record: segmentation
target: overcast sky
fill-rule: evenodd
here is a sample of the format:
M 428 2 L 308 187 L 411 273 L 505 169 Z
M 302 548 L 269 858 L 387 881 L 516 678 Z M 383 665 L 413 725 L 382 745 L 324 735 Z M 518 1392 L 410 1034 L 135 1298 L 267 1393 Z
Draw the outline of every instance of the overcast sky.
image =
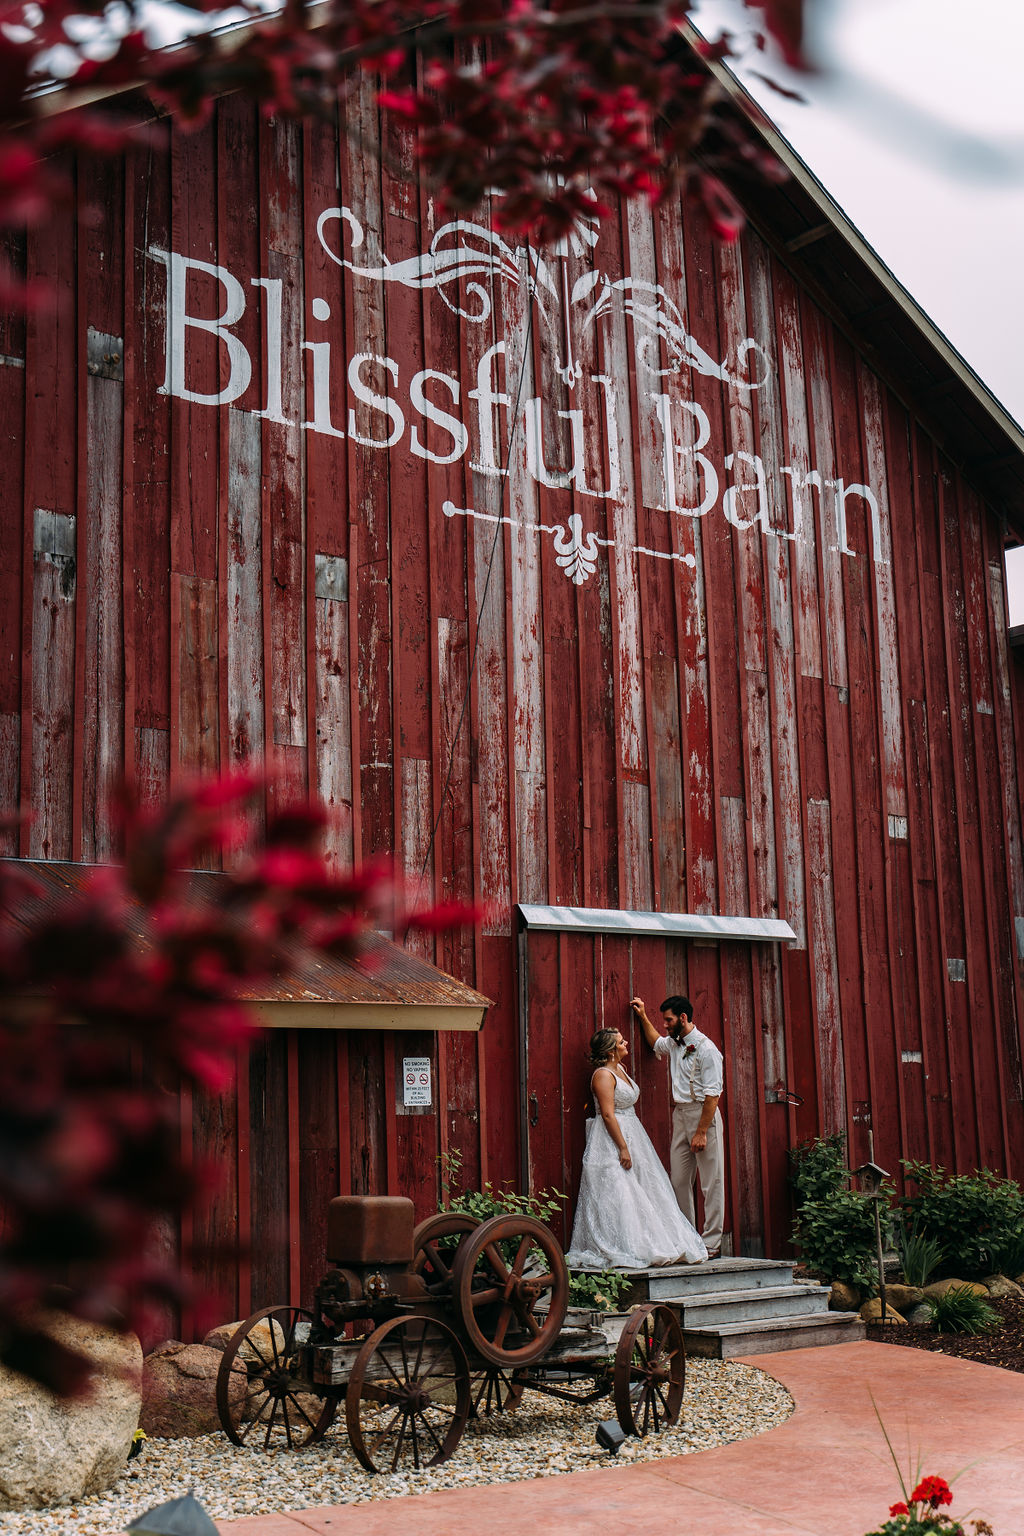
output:
M 798 152 L 889 267 L 1012 415 L 1024 424 L 1024 271 L 1024 85 L 1024 0 L 829 0 L 810 0 L 816 47 L 824 68 L 819 78 L 797 79 L 751 47 L 732 66 Z M 749 33 L 751 14 L 736 0 L 703 0 L 694 18 L 708 36 L 729 24 L 738 33 Z M 1024 622 L 1024 553 L 1011 555 L 1011 622 Z M 760 84 L 750 71 L 759 70 L 804 93 L 806 104 L 792 103 Z

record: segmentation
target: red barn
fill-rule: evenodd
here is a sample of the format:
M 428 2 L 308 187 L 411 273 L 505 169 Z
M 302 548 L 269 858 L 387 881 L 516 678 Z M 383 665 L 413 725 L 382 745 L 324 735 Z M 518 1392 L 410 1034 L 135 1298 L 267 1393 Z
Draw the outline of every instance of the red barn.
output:
M 7 444 L 0 527 L 0 783 L 4 805 L 33 813 L 2 851 L 28 859 L 100 863 L 114 853 L 107 794 L 125 769 L 155 799 L 186 777 L 262 758 L 287 791 L 316 793 L 335 813 L 332 850 L 344 862 L 389 849 L 423 896 L 483 901 L 489 921 L 420 955 L 493 1001 L 484 1031 L 438 1029 L 438 1019 L 292 1007 L 242 1066 L 237 1095 L 185 1108 L 196 1155 L 216 1154 L 226 1176 L 196 1235 L 241 1232 L 253 1260 L 209 1280 L 235 1289 L 234 1310 L 309 1295 L 322 1263 L 324 1203 L 338 1190 L 408 1192 L 424 1214 L 437 1202 L 440 1157 L 459 1151 L 468 1188 L 486 1179 L 573 1191 L 582 1151 L 589 1033 L 605 1023 L 630 1031 L 628 997 L 685 990 L 725 1055 L 731 1244 L 736 1252 L 781 1254 L 788 1236 L 787 1147 L 814 1133 L 846 1130 L 853 1160 L 902 1158 L 1024 1172 L 1021 1040 L 1020 668 L 1007 635 L 1003 546 L 1024 524 L 1024 439 L 798 164 L 788 185 L 747 189 L 750 225 L 738 245 L 720 245 L 690 207 L 632 204 L 580 224 L 555 251 L 515 247 L 482 223 L 441 221 L 394 124 L 382 130 L 369 81 L 338 124 L 267 122 L 240 98 L 225 99 L 205 129 L 182 135 L 165 123 L 120 163 L 76 167 L 77 209 L 14 251 L 26 275 L 55 285 L 57 307 L 2 322 L 0 420 Z M 666 1076 L 633 1036 L 645 1122 L 667 1152 Z M 407 1103 L 404 1063 L 429 1077 L 425 1103 Z

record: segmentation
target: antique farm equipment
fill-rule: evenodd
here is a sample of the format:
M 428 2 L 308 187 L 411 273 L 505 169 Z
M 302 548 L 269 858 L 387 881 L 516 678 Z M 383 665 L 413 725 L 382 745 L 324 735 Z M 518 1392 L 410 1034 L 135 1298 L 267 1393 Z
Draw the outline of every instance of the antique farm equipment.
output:
M 312 1310 L 288 1306 L 263 1308 L 238 1327 L 226 1347 L 217 1380 L 218 1407 L 223 1429 L 236 1444 L 298 1449 L 321 1440 L 342 1402 L 352 1451 L 369 1472 L 436 1465 L 452 1455 L 470 1418 L 515 1409 L 527 1388 L 580 1404 L 613 1392 L 619 1422 L 627 1434 L 654 1432 L 677 1419 L 684 1385 L 684 1350 L 679 1322 L 669 1306 L 659 1305 L 626 1314 L 577 1313 L 566 1323 L 569 1279 L 562 1248 L 546 1225 L 529 1216 L 503 1214 L 482 1222 L 462 1213 L 443 1212 L 414 1227 L 412 1201 L 394 1197 L 338 1197 L 329 1206 L 327 1255 L 332 1267 L 318 1285 Z

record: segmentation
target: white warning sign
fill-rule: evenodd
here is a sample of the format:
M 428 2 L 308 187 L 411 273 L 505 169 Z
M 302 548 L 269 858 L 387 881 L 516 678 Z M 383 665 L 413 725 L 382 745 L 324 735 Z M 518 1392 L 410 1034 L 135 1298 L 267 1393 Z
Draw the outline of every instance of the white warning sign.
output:
M 431 1091 L 431 1065 L 429 1057 L 403 1058 L 403 1103 L 405 1107 L 413 1107 L 430 1106 L 432 1102 Z

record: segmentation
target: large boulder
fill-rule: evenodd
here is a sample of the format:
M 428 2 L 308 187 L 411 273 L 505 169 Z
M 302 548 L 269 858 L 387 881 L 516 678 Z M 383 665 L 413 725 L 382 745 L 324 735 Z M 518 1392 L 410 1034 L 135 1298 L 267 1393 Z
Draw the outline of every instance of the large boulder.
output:
M 839 1311 L 857 1311 L 861 1301 L 861 1292 L 859 1288 L 848 1283 L 840 1281 L 832 1281 L 828 1302 L 828 1309 Z
M 923 1296 L 928 1297 L 941 1298 L 952 1288 L 963 1288 L 976 1295 L 987 1298 L 989 1294 L 987 1287 L 979 1283 L 955 1278 L 947 1278 L 930 1284 L 923 1288 Z
M 1000 1299 L 1009 1297 L 1020 1298 L 1024 1295 L 1024 1287 L 1000 1273 L 984 1277 L 983 1282 L 991 1298 Z
M 114 1484 L 125 1468 L 132 1440 L 139 1421 L 142 1353 L 138 1339 L 55 1313 L 45 1319 L 46 1331 L 58 1342 L 88 1357 L 94 1369 L 89 1395 L 69 1400 L 59 1399 L 18 1373 L 0 1367 L 0 1509 L 41 1508 L 78 1501 L 87 1495 L 103 1492 Z
M 887 1301 L 891 1303 L 897 1310 L 906 1315 L 910 1309 L 922 1302 L 924 1293 L 921 1288 L 899 1283 L 893 1283 L 886 1286 Z
M 275 1357 L 274 1342 L 279 1352 L 284 1347 L 285 1335 L 281 1323 L 276 1320 L 264 1319 L 252 1327 L 237 1356 L 244 1360 L 272 1362 Z M 221 1324 L 208 1332 L 203 1341 L 203 1346 L 224 1352 L 235 1333 L 243 1326 L 244 1320 Z
M 223 1353 L 207 1346 L 168 1341 L 149 1354 L 144 1361 L 143 1396 L 140 1424 L 148 1435 L 155 1438 L 193 1438 L 218 1431 L 221 1427 L 216 1401 L 216 1380 Z M 247 1392 L 247 1374 L 243 1365 L 236 1363 L 228 1380 L 232 1404 L 240 1411 Z
M 927 1326 L 933 1323 L 933 1314 L 931 1308 L 925 1303 L 921 1303 L 912 1307 L 906 1314 L 907 1323 L 914 1326 Z
M 881 1300 L 878 1296 L 864 1302 L 859 1309 L 861 1318 L 867 1323 L 878 1324 L 882 1323 L 881 1308 Z M 906 1319 L 887 1301 L 885 1323 L 895 1325 L 905 1325 Z

